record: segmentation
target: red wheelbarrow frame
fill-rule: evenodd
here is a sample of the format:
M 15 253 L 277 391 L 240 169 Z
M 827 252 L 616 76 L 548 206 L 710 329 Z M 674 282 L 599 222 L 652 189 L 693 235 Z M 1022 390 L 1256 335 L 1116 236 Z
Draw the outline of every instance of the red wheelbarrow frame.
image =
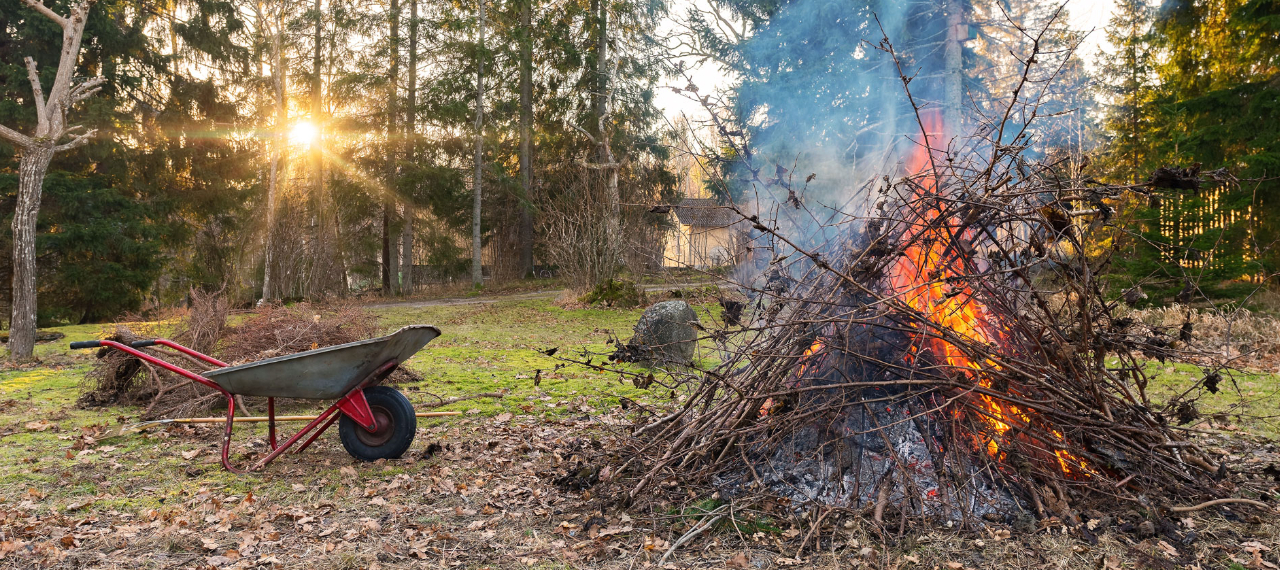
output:
M 377 422 L 364 395 L 363 389 L 379 384 L 400 364 L 393 359 L 386 362 L 357 384 L 331 406 L 282 444 L 277 444 L 275 421 L 274 397 L 267 397 L 269 442 L 273 451 L 243 471 L 231 465 L 229 455 L 236 408 L 235 395 L 210 379 L 145 353 L 136 349 L 157 345 L 165 346 L 218 367 L 228 367 L 226 363 L 204 354 L 166 339 L 134 341 L 128 345 L 111 340 L 89 341 L 72 343 L 72 348 L 87 348 L 108 347 L 124 352 L 213 389 L 223 394 L 227 401 L 228 408 L 221 455 L 222 465 L 230 472 L 241 474 L 258 470 L 278 457 L 318 426 L 320 426 L 294 453 L 301 453 L 342 415 L 348 416 L 356 423 L 371 433 L 377 431 Z

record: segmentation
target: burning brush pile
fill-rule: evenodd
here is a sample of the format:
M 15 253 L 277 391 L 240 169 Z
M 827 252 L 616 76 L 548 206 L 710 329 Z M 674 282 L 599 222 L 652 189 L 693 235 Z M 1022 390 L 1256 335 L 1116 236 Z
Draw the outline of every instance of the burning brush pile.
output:
M 803 202 L 781 202 L 771 220 L 737 206 L 763 259 L 757 277 L 739 284 L 753 300 L 741 324 L 709 335 L 722 357 L 717 367 L 683 377 L 688 392 L 674 412 L 649 416 L 636 429 L 626 471 L 639 474 L 632 496 L 677 474 L 684 480 L 703 475 L 730 493 L 765 491 L 788 498 L 798 507 L 819 504 L 862 512 L 879 522 L 923 518 L 968 523 L 1017 516 L 1074 518 L 1072 512 L 1105 502 L 1151 508 L 1219 499 L 1261 506 L 1223 459 L 1197 445 L 1180 426 L 1177 401 L 1161 407 L 1150 399 L 1144 353 L 1157 349 L 1151 335 L 1136 333 L 1121 301 L 1109 298 L 1097 276 L 1108 260 L 1084 254 L 1088 232 L 1107 226 L 1113 208 L 1128 196 L 1156 191 L 1154 183 L 1120 187 L 1064 178 L 1058 165 L 1034 164 L 1023 158 L 1018 147 L 958 143 L 946 137 L 940 114 L 920 111 L 915 149 L 897 160 L 898 178 L 880 177 L 867 187 L 868 214 L 838 217 L 807 238 L 784 233 L 788 218 L 815 218 Z M 756 181 L 791 192 L 786 180 Z

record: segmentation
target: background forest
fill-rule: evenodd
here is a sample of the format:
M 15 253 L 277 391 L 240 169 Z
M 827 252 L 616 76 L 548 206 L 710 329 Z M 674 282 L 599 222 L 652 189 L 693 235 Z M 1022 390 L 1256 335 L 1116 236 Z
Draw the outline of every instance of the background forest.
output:
M 1058 72 L 1030 146 L 1050 163 L 1107 183 L 1142 182 L 1160 165 L 1222 172 L 1220 185 L 1166 191 L 1138 202 L 1103 204 L 1115 229 L 1096 249 L 1117 252 L 1110 277 L 1119 292 L 1142 283 L 1150 302 L 1182 295 L 1194 280 L 1204 297 L 1230 297 L 1270 280 L 1277 266 L 1276 179 L 1280 164 L 1280 3 L 1276 0 L 1119 0 L 1097 61 L 1084 61 L 1073 51 L 1087 32 L 1067 28 L 1059 4 L 1027 0 L 828 4 L 750 0 L 499 0 L 484 4 L 406 0 L 179 0 L 157 3 L 99 0 L 89 13 L 77 77 L 105 77 L 102 92 L 72 109 L 73 122 L 98 130 L 88 144 L 56 156 L 45 180 L 36 248 L 40 321 L 81 323 L 111 319 L 122 312 L 180 304 L 192 289 L 223 291 L 238 302 L 361 294 L 410 295 L 449 280 L 504 281 L 557 272 L 579 290 L 626 270 L 635 275 L 662 268 L 666 213 L 649 205 L 678 203 L 681 188 L 701 184 L 704 166 L 729 175 L 729 183 L 708 185 L 722 202 L 735 198 L 735 168 L 727 141 L 703 137 L 708 154 L 689 141 L 706 128 L 659 111 L 654 97 L 663 84 L 711 106 L 759 152 L 781 158 L 801 144 L 824 154 L 824 168 L 859 168 L 863 139 L 894 136 L 906 127 L 875 96 L 851 89 L 847 77 L 893 77 L 855 51 L 835 49 L 876 35 L 875 16 L 896 13 L 886 32 L 923 66 L 951 22 L 942 13 L 959 13 L 965 39 L 960 57 L 966 113 L 979 114 L 996 107 L 1018 80 L 1016 58 L 1031 40 L 1024 30 L 1048 25 Z M 23 57 L 54 65 L 62 31 L 18 0 L 0 0 L 0 124 L 29 133 L 36 116 Z M 20 150 L 0 140 L 0 213 L 13 216 Z M 728 91 L 713 94 L 685 81 L 689 66 L 712 66 L 732 79 Z M 0 255 L 0 281 L 10 282 L 11 259 Z M 70 2 L 59 0 L 47 6 L 66 14 Z M 4 250 L 13 247 L 5 222 Z M 778 106 L 781 93 L 797 104 Z M 823 172 L 816 184 L 839 177 Z

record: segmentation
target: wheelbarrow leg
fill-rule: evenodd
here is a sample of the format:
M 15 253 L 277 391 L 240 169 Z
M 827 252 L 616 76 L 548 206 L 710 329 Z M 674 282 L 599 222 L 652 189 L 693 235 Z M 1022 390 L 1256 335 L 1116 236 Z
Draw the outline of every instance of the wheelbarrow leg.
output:
M 233 473 L 241 474 L 246 473 L 232 466 L 229 460 L 229 456 L 235 412 L 235 402 L 234 397 L 227 395 L 228 409 L 221 455 L 221 461 L 224 468 Z
M 299 451 L 303 450 L 343 414 L 347 414 L 360 425 L 372 432 L 376 429 L 376 421 L 362 391 L 365 386 L 379 381 L 392 371 L 398 364 L 394 360 L 386 363 L 298 432 L 274 448 L 272 452 L 249 467 L 247 471 L 256 471 L 272 461 L 318 426 L 322 425 L 305 443 Z M 234 416 L 234 399 L 229 396 L 229 409 L 223 453 L 224 466 L 236 473 L 244 473 L 231 467 L 227 459 L 229 452 L 231 428 Z
M 323 426 L 321 427 L 306 440 L 299 447 L 294 453 L 301 453 L 308 447 L 335 422 L 341 417 L 341 414 L 333 414 Z
M 274 397 L 267 397 L 268 416 L 269 442 L 273 451 L 278 448 L 275 421 Z

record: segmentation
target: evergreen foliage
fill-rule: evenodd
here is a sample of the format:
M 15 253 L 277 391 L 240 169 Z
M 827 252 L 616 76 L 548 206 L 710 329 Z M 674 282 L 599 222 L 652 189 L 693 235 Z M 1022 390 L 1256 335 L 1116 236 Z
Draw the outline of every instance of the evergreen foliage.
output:
M 1280 265 L 1275 243 L 1280 236 L 1277 211 L 1279 185 L 1273 178 L 1280 173 L 1280 130 L 1273 119 L 1280 110 L 1280 76 L 1276 65 L 1280 49 L 1275 27 L 1277 8 L 1275 0 L 1199 0 L 1167 2 L 1154 11 L 1138 0 L 1123 2 L 1107 33 L 1117 50 L 1102 60 L 1100 77 L 1110 100 L 1104 124 L 1111 139 L 1104 170 L 1115 182 L 1140 182 L 1157 166 L 1191 167 L 1205 172 L 1222 168 L 1243 180 L 1240 184 L 1227 182 L 1196 189 L 1157 189 L 1152 200 L 1127 205 L 1124 221 L 1129 237 L 1116 237 L 1118 273 L 1113 277 L 1127 287 L 1145 281 L 1153 302 L 1164 301 L 1183 288 L 1188 279 L 1200 282 L 1201 293 L 1211 296 L 1230 296 L 1249 281 L 1271 275 Z

